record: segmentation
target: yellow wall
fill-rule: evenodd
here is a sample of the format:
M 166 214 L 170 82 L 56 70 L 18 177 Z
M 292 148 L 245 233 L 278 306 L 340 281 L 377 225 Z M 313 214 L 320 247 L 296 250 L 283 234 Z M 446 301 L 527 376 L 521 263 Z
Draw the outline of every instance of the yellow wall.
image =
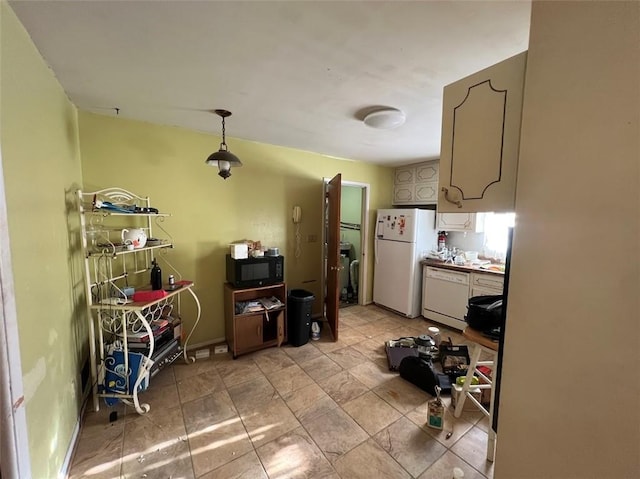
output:
M 640 327 L 639 315 L 640 265 L 636 254 L 640 240 L 640 50 L 640 4 L 636 2 L 533 2 L 516 198 L 517 222 L 513 244 L 495 472 L 495 479 L 545 478 L 550 479 L 579 478 L 584 479 L 637 478 L 640 470 L 640 389 L 638 378 Z
M 77 216 L 73 214 L 73 191 L 81 182 L 81 169 L 78 144 L 77 112 L 48 68 L 10 7 L 3 0 L 0 5 L 1 59 L 0 121 L 2 126 L 0 136 L 15 290 L 32 472 L 33 478 L 49 478 L 57 476 L 68 448 L 80 408 L 79 374 L 82 354 L 86 351 L 87 335 L 85 327 L 81 265 L 77 242 Z
M 109 116 L 80 112 L 79 119 L 84 186 L 86 191 L 116 186 L 150 197 L 155 208 L 173 215 L 163 223 L 176 245 L 165 257 L 187 278 L 195 281 L 195 291 L 202 304 L 202 319 L 192 338 L 193 345 L 224 337 L 222 285 L 225 281 L 225 255 L 231 242 L 244 239 L 260 240 L 263 245 L 279 247 L 285 258 L 285 278 L 288 288 L 305 288 L 320 298 L 323 185 L 323 178 L 342 173 L 342 179 L 371 184 L 370 221 L 373 226 L 376 208 L 390 207 L 393 179 L 393 169 L 352 161 L 340 160 L 302 151 L 226 137 L 229 149 L 242 160 L 244 166 L 232 170 L 232 176 L 225 181 L 217 175 L 217 169 L 205 165 L 204 159 L 219 147 L 220 137 L 173 127 L 161 126 Z M 295 259 L 295 230 L 290 216 L 294 205 L 302 206 L 303 218 L 300 230 L 302 237 L 302 256 Z M 194 311 L 193 302 L 186 296 L 182 307 L 188 330 L 191 328 Z M 371 301 L 372 275 L 369 279 L 367 298 Z M 313 313 L 321 312 L 321 305 L 316 300 Z M 309 236 L 315 236 L 317 241 L 309 243 Z M 232 131 L 232 122 L 227 124 L 227 130 Z M 373 272 L 372 257 L 368 269 Z

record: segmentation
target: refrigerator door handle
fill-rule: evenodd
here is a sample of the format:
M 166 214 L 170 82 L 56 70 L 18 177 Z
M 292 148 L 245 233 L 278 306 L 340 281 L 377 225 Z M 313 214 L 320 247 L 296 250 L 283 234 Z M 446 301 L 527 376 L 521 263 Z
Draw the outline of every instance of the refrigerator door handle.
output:
M 380 238 L 382 235 L 382 231 L 381 231 L 384 224 L 384 221 L 380 218 L 378 218 L 376 223 L 376 227 L 375 238 Z
M 376 224 L 376 230 L 374 240 L 374 259 L 375 264 L 378 264 L 378 246 L 380 239 L 379 239 L 382 235 L 381 231 L 384 223 L 384 220 L 379 216 L 378 216 Z

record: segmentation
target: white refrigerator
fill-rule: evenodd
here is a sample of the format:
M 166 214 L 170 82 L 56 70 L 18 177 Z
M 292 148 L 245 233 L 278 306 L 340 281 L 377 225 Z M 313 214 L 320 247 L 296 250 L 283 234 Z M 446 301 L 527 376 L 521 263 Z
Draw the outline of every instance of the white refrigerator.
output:
M 423 253 L 437 249 L 436 214 L 435 210 L 411 209 L 378 209 L 376 227 L 374 251 L 375 255 L 373 301 L 377 304 L 395 311 L 410 318 L 419 317 L 421 310 L 422 280 L 422 269 L 420 263 Z

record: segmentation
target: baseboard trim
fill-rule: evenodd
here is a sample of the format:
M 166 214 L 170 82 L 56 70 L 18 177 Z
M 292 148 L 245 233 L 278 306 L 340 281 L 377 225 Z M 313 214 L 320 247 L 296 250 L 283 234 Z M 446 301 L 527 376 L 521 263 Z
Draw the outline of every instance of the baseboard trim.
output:
M 187 351 L 191 351 L 197 349 L 210 346 L 216 344 L 225 343 L 226 339 L 223 337 L 221 338 L 215 338 L 212 340 L 194 344 L 191 344 L 187 346 Z
M 82 419 L 84 416 L 85 408 L 88 401 L 83 401 L 83 406 L 81 409 L 74 428 L 64 460 L 58 475 L 58 479 L 65 479 L 68 477 L 70 465 L 74 455 L 79 437 Z
M 91 385 L 89 382 L 82 395 L 82 406 L 74 428 L 64 460 L 58 475 L 58 479 L 66 479 L 68 476 L 69 470 L 78 441 L 82 422 L 87 405 L 92 394 Z M 226 340 L 223 336 L 222 338 L 215 338 L 212 340 L 190 345 L 187 348 L 187 352 L 205 347 L 226 342 Z

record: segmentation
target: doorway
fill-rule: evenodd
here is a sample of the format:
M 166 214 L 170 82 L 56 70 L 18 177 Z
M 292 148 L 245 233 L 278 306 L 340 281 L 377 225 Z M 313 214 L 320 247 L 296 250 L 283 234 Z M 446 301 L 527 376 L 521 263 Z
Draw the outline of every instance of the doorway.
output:
M 17 313 L 15 301 L 14 280 L 11 259 L 8 229 L 3 227 L 0 231 L 0 291 L 2 295 L 0 302 L 0 408 L 2 412 L 0 419 L 0 444 L 0 477 L 31 477 L 31 471 L 27 432 L 26 409 L 24 398 Z M 8 225 L 2 159 L 0 155 L 0 222 L 4 225 Z
M 340 261 L 341 269 L 339 279 L 340 283 L 339 288 L 340 293 L 339 300 L 339 308 L 359 304 L 360 278 L 360 265 L 362 249 L 362 217 L 363 187 L 343 184 L 341 190 L 340 225 Z
M 368 255 L 367 235 L 369 223 L 369 184 L 349 181 L 342 181 L 340 199 L 340 221 L 338 234 L 340 242 L 339 308 L 366 303 L 367 269 L 366 259 Z M 326 307 L 327 281 L 327 239 L 329 235 L 327 229 L 329 225 L 326 206 L 323 210 L 323 283 L 321 303 Z M 324 192 L 326 190 L 329 178 L 324 178 Z M 326 308 L 324 312 L 326 317 Z

